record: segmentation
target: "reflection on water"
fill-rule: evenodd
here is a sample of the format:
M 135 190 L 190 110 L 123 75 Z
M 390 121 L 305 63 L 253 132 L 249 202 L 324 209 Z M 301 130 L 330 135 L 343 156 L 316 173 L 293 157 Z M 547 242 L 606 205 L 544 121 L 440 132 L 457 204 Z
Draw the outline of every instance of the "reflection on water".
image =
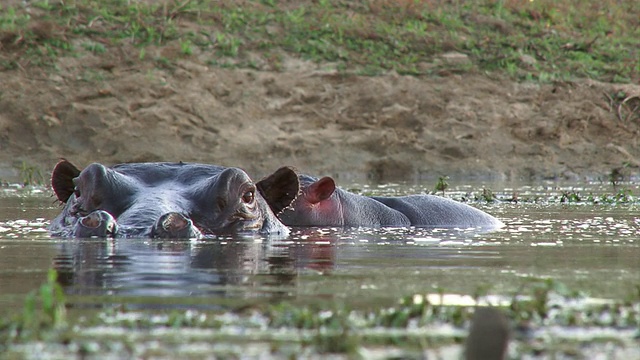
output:
M 61 277 L 61 282 L 70 295 L 93 295 L 132 296 L 137 298 L 172 297 L 190 298 L 195 297 L 235 297 L 288 296 L 295 283 L 295 274 L 301 269 L 307 268 L 320 271 L 334 267 L 335 247 L 330 240 L 323 237 L 310 237 L 304 241 L 279 244 L 257 237 L 254 239 L 220 239 L 200 241 L 181 240 L 177 241 L 141 239 L 106 239 L 70 240 L 63 244 L 53 262 Z
M 396 229 L 293 229 L 291 237 L 275 240 L 262 237 L 236 239 L 232 238 L 175 241 L 142 239 L 51 239 L 45 229 L 47 222 L 60 210 L 46 191 L 24 193 L 14 189 L 0 195 L 0 306 L 8 311 L 21 305 L 25 294 L 43 282 L 50 267 L 56 268 L 72 304 L 79 306 L 98 306 L 121 303 L 166 307 L 187 306 L 214 307 L 237 305 L 239 301 L 270 301 L 285 298 L 304 300 L 336 298 L 356 304 L 392 302 L 407 294 L 447 291 L 452 293 L 472 294 L 480 287 L 507 294 L 515 291 L 526 277 L 551 277 L 596 297 L 625 297 L 631 290 L 627 284 L 638 283 L 640 271 L 638 236 L 640 232 L 640 212 L 633 206 L 577 205 L 522 203 L 474 204 L 504 220 L 507 227 L 487 234 L 464 230 L 400 228 Z

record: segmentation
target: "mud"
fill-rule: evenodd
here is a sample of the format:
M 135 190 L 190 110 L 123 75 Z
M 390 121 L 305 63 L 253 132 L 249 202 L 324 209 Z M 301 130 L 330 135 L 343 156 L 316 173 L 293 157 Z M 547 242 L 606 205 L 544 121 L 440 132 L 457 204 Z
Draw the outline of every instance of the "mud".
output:
M 547 84 L 519 82 L 486 73 L 444 74 L 437 77 L 402 76 L 395 73 L 371 77 L 338 73 L 330 64 L 321 65 L 294 59 L 285 60 L 280 71 L 234 69 L 207 66 L 195 58 L 185 57 L 163 67 L 136 61 L 137 53 L 61 58 L 53 68 L 30 67 L 0 72 L 0 179 L 19 178 L 21 164 L 40 167 L 46 174 L 61 156 L 82 167 L 94 161 L 109 164 L 137 161 L 193 161 L 241 167 L 257 178 L 287 164 L 306 173 L 382 181 L 412 180 L 442 176 L 489 179 L 561 179 L 606 178 L 617 167 L 627 177 L 638 173 L 640 116 L 629 112 L 628 104 L 620 108 L 621 96 L 640 95 L 639 85 L 606 84 L 588 80 Z

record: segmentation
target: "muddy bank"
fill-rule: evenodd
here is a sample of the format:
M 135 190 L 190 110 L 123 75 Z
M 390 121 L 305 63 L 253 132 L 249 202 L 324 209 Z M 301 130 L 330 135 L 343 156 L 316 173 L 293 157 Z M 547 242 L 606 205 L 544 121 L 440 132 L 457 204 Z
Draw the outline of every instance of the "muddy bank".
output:
M 36 68 L 0 72 L 0 179 L 9 180 L 20 176 L 17 169 L 23 162 L 49 171 L 61 156 L 83 167 L 92 162 L 114 163 L 137 161 L 193 161 L 242 167 L 257 178 L 283 165 L 292 165 L 307 173 L 385 181 L 409 180 L 447 175 L 454 177 L 497 179 L 555 179 L 606 178 L 614 168 L 622 168 L 626 176 L 638 173 L 640 119 L 622 106 L 620 116 L 617 105 L 627 96 L 640 94 L 640 86 L 598 83 L 590 80 L 547 84 L 514 82 L 507 79 L 484 74 L 446 75 L 439 77 L 417 77 L 392 74 L 373 77 L 340 74 L 329 67 L 290 59 L 280 72 L 215 68 L 190 60 L 178 60 L 175 66 L 161 68 L 135 63 L 124 52 L 118 59 L 98 58 L 60 58 L 56 71 Z

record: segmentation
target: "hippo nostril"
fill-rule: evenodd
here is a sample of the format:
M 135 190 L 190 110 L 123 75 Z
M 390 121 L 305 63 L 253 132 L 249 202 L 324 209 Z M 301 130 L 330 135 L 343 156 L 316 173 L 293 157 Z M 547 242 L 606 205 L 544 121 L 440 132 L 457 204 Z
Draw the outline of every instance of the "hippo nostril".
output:
M 171 233 L 181 230 L 187 227 L 189 224 L 186 218 L 180 214 L 176 213 L 169 213 L 166 217 L 162 222 L 163 229 Z
M 95 213 L 92 213 L 85 217 L 80 220 L 81 224 L 86 227 L 89 228 L 98 228 L 102 222 L 102 221 L 99 215 Z
M 116 232 L 116 224 L 113 222 L 109 222 L 107 225 L 107 234 L 114 235 Z
M 73 231 L 73 235 L 76 237 L 101 237 L 114 236 L 117 232 L 117 223 L 113 217 L 108 213 L 98 210 L 78 219 L 77 225 Z
M 200 237 L 200 232 L 194 228 L 191 220 L 184 215 L 176 212 L 171 212 L 161 216 L 153 226 L 151 236 L 155 238 L 183 238 Z

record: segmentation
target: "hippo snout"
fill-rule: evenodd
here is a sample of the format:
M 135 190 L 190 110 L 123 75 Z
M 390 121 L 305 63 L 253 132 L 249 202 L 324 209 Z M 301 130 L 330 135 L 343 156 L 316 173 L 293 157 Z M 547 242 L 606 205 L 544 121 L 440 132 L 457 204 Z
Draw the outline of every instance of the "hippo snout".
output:
M 200 231 L 194 227 L 193 222 L 188 218 L 182 214 L 175 212 L 170 212 L 161 216 L 152 227 L 151 236 L 155 238 L 187 238 L 200 237 L 201 235 Z
M 73 236 L 78 237 L 113 237 L 116 235 L 118 228 L 117 223 L 113 216 L 107 212 L 102 210 L 96 210 L 85 216 L 79 218 L 74 230 Z

